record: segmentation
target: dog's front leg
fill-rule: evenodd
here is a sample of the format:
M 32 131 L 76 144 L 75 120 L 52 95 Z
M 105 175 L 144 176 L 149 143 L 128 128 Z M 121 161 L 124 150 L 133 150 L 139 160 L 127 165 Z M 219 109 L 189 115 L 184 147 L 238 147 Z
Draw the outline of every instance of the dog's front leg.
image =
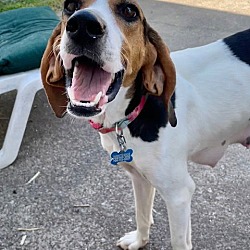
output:
M 128 233 L 118 241 L 117 245 L 123 249 L 136 250 L 146 245 L 149 239 L 150 226 L 153 222 L 153 218 L 152 213 L 155 190 L 153 186 L 139 173 L 134 169 L 132 169 L 127 166 L 126 169 L 129 171 L 133 186 L 135 199 L 136 213 L 137 230 L 132 232 Z
M 170 227 L 171 237 L 171 243 L 174 250 L 192 250 L 191 235 L 191 200 L 193 193 L 195 189 L 195 185 L 192 179 L 185 169 L 182 168 L 183 171 L 179 171 L 177 165 L 176 168 L 173 170 L 174 174 L 170 173 L 173 171 L 168 172 L 166 177 L 164 180 L 164 174 L 161 175 L 161 180 L 158 180 L 157 189 L 165 201 L 167 206 Z M 158 186 L 160 182 L 162 185 Z

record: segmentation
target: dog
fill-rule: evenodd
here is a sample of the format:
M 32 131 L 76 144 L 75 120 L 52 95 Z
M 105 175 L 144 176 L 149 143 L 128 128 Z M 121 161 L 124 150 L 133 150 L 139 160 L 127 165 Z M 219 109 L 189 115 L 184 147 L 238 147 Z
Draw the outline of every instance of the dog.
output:
M 152 210 L 155 191 L 157 189 L 167 205 L 171 236 L 171 243 L 174 250 L 192 250 L 190 209 L 191 199 L 195 189 L 195 184 L 187 171 L 187 160 L 214 167 L 223 155 L 229 144 L 240 143 L 250 149 L 250 30 L 244 31 L 204 46 L 171 53 L 157 32 L 148 24 L 138 3 L 134 0 L 66 0 L 61 21 L 55 29 L 49 41 L 41 63 L 41 76 L 50 105 L 58 117 L 63 117 L 66 112 L 75 117 L 88 120 L 91 126 L 99 132 L 103 148 L 111 154 L 111 163 L 125 168 L 132 179 L 136 208 L 136 216 L 137 230 L 127 234 L 118 241 L 117 245 L 123 249 L 136 250 L 146 245 L 149 239 L 150 227 L 153 222 Z

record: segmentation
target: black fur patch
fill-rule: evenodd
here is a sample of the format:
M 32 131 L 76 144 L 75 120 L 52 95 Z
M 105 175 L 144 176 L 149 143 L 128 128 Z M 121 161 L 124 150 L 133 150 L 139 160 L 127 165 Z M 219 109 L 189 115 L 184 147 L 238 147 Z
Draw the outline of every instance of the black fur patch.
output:
M 175 91 L 171 97 L 171 102 L 174 109 L 175 109 L 176 105 L 175 104 L 175 100 L 176 96 Z
M 146 103 L 143 109 L 137 118 L 133 122 L 128 125 L 129 130 L 132 137 L 140 137 L 143 141 L 152 142 L 157 140 L 159 136 L 159 129 L 162 127 L 166 127 L 168 120 L 167 112 L 162 98 L 157 96 L 149 95 L 147 99 Z M 125 113 L 127 115 L 133 111 L 135 107 L 139 105 L 142 95 L 146 93 L 145 89 L 142 85 L 142 79 L 140 73 L 136 80 L 135 85 L 134 94 Z M 175 102 L 175 93 L 171 99 L 173 106 Z
M 235 34 L 226 38 L 223 40 L 225 43 L 230 49 L 235 56 L 242 61 L 250 65 L 250 29 L 243 31 Z

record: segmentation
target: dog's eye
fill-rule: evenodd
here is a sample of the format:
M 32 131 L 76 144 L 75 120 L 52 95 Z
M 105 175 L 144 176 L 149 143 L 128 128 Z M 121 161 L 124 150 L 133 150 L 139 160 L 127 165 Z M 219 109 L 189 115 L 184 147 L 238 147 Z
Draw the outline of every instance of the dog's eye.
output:
M 123 4 L 118 7 L 120 14 L 127 22 L 131 22 L 136 21 L 139 15 L 139 11 L 135 5 L 131 4 Z
M 65 0 L 64 6 L 64 10 L 66 14 L 71 15 L 72 15 L 75 11 L 80 9 L 80 4 L 79 2 L 75 0 L 76 1 L 71 0 L 67 0 L 66 2 Z

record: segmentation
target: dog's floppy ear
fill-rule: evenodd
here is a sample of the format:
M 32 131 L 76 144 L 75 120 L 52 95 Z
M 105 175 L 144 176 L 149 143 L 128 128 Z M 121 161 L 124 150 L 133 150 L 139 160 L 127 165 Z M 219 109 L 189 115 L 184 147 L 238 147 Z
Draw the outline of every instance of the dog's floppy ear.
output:
M 161 38 L 156 31 L 151 28 L 145 21 L 145 26 L 146 52 L 145 60 L 144 64 L 142 68 L 143 80 L 145 88 L 153 95 L 161 96 L 165 104 L 166 109 L 168 112 L 168 118 L 171 126 L 175 127 L 177 125 L 177 121 L 172 103 L 171 102 L 171 97 L 174 93 L 176 82 L 176 74 L 174 65 L 171 59 L 169 50 Z
M 57 117 L 63 117 L 66 111 L 67 101 L 66 91 L 65 86 L 64 72 L 61 61 L 59 53 L 59 49 L 62 32 L 63 24 L 61 21 L 54 30 L 49 40 L 41 62 L 41 76 L 44 88 L 49 102 L 51 106 Z

